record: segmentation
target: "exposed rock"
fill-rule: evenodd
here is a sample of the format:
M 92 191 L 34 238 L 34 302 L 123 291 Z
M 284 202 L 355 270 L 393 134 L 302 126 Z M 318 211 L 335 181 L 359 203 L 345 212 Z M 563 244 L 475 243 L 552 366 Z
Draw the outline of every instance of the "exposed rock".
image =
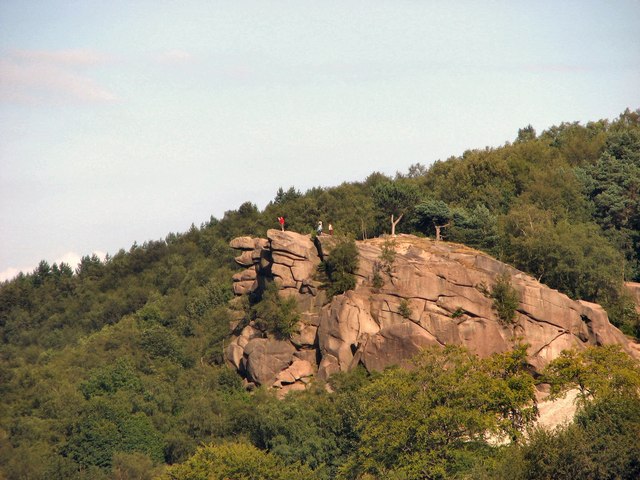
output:
M 279 373 L 283 370 L 291 363 L 291 359 L 295 349 L 290 342 L 266 338 L 254 338 L 248 342 L 244 349 L 244 355 L 246 359 L 246 369 L 248 379 L 260 385 L 264 384 L 269 385 L 273 383 Z
M 235 295 L 244 295 L 249 293 L 256 289 L 257 285 L 257 281 L 235 281 L 233 285 L 233 290 Z
M 360 355 L 359 359 L 368 370 L 380 371 L 390 365 L 399 365 L 403 364 L 425 347 L 439 345 L 437 339 L 422 328 L 412 322 L 403 322 L 381 329 L 378 334 L 368 338 L 359 350 Z
M 241 272 L 234 274 L 232 278 L 234 282 L 251 281 L 252 281 L 256 280 L 257 276 L 255 269 L 251 268 L 252 269 L 247 269 Z
M 550 400 L 547 394 L 537 395 L 539 416 L 536 421 L 536 425 L 547 429 L 552 429 L 570 422 L 573 418 L 577 408 L 577 397 L 579 393 L 577 389 L 572 389 L 566 393 L 563 397 L 554 400 Z
M 241 266 L 245 267 L 249 267 L 253 265 L 254 264 L 253 255 L 253 250 L 245 250 L 247 251 L 243 251 L 241 255 L 237 256 L 234 260 Z
M 302 323 L 299 332 L 295 334 L 291 337 L 291 342 L 297 347 L 309 346 L 310 348 L 316 344 L 318 327 L 314 325 L 306 324 Z
M 295 259 L 308 260 L 317 263 L 318 257 L 316 248 L 309 235 L 304 235 L 293 232 L 271 229 L 267 231 L 267 237 L 270 242 L 270 249 L 274 252 L 278 252 L 283 255 L 291 257 Z
M 238 237 L 231 240 L 230 244 L 231 248 L 235 249 L 248 250 L 253 250 L 255 247 L 255 240 L 251 237 L 246 236 L 244 237 Z
M 254 384 L 271 385 L 287 391 L 304 388 L 313 374 L 324 380 L 335 372 L 348 370 L 361 363 L 369 370 L 380 370 L 392 364 L 402 364 L 421 349 L 431 345 L 462 345 L 481 356 L 507 351 L 520 342 L 529 343 L 528 360 L 533 369 L 540 370 L 564 349 L 606 344 L 619 344 L 631 355 L 640 357 L 640 348 L 609 323 L 606 312 L 599 305 L 574 300 L 541 284 L 533 278 L 480 252 L 460 245 L 403 235 L 394 238 L 395 260 L 384 271 L 379 268 L 382 250 L 387 240 L 379 238 L 356 243 L 360 257 L 356 288 L 327 302 L 325 293 L 314 276 L 320 260 L 330 254 L 337 238 L 324 235 L 312 241 L 310 236 L 276 229 L 267 231 L 267 239 L 238 238 L 231 242 L 232 247 L 243 250 L 241 265 L 246 266 L 250 255 L 252 262 L 246 270 L 234 275 L 234 292 L 240 296 L 262 288 L 267 281 L 276 281 L 281 296 L 296 298 L 300 314 L 298 332 L 288 341 L 271 339 L 253 327 L 248 327 L 229 344 L 226 358 Z M 496 282 L 496 276 L 507 273 L 520 300 L 513 323 L 506 323 L 498 318 L 489 292 Z M 627 288 L 640 298 L 640 284 L 627 284 Z M 383 285 L 372 286 L 375 271 L 383 279 Z

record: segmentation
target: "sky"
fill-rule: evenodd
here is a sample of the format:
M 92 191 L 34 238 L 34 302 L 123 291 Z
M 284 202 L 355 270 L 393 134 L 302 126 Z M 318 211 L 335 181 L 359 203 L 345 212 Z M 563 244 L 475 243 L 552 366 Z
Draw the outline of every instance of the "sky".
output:
M 427 165 L 474 148 L 495 147 L 515 139 L 518 129 L 531 124 L 538 132 L 562 122 L 614 119 L 627 108 L 640 108 L 640 1 L 434 1 L 402 0 L 182 1 L 0 0 L 0 281 L 34 269 L 41 260 L 76 265 L 82 255 L 103 255 L 189 229 L 251 200 L 263 209 L 281 187 L 303 190 L 362 180 L 375 171 L 392 175 L 416 163 Z

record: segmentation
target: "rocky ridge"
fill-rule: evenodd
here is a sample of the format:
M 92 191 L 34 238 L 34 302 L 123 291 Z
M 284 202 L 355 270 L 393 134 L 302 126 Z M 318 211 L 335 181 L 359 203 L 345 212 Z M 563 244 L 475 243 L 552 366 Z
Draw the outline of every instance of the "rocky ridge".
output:
M 336 238 L 322 235 L 314 240 L 308 235 L 269 229 L 266 239 L 240 237 L 232 240 L 231 247 L 241 252 L 235 261 L 246 269 L 234 275 L 234 291 L 238 298 L 259 291 L 270 281 L 276 282 L 282 297 L 295 297 L 301 314 L 297 332 L 288 340 L 279 340 L 258 329 L 254 322 L 235 325 L 236 333 L 226 351 L 227 360 L 252 384 L 272 386 L 287 391 L 305 388 L 313 376 L 325 379 L 335 372 L 349 370 L 361 363 L 369 370 L 381 370 L 392 364 L 402 364 L 422 348 L 433 345 L 462 345 L 481 356 L 507 351 L 520 342 L 529 343 L 528 358 L 532 369 L 538 371 L 565 349 L 607 344 L 620 344 L 631 356 L 640 357 L 640 349 L 609 322 L 606 312 L 597 304 L 574 300 L 540 283 L 533 278 L 485 254 L 461 245 L 404 235 L 393 238 L 379 238 L 356 242 L 359 254 L 356 288 L 329 301 L 316 276 L 317 265 L 330 253 Z M 506 274 L 520 299 L 513 322 L 504 322 L 497 316 L 493 299 L 488 295 L 500 274 Z M 382 262 L 383 250 L 394 252 L 392 262 Z

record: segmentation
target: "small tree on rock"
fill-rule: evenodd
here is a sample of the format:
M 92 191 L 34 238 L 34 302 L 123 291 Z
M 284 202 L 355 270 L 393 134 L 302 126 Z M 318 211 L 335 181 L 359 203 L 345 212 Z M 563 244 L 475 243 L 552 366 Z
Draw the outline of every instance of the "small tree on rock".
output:
M 391 228 L 391 235 L 395 235 L 395 228 L 402 218 L 406 214 L 414 207 L 418 200 L 418 193 L 415 187 L 409 184 L 388 181 L 380 183 L 375 186 L 373 190 L 373 196 L 376 207 L 383 212 L 390 214 Z

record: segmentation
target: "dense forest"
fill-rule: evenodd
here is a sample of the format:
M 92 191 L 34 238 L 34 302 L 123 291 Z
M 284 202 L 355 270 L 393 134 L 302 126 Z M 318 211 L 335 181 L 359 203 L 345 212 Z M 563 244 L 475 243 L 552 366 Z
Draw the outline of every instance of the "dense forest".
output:
M 640 367 L 614 348 L 596 348 L 567 354 L 553 362 L 542 376 L 534 378 L 527 372 L 523 349 L 481 360 L 456 347 L 425 352 L 414 360 L 419 368 L 409 371 L 393 368 L 374 375 L 358 370 L 278 400 L 267 390 L 246 391 L 241 378 L 224 364 L 223 351 L 233 317 L 231 278 L 239 269 L 227 242 L 239 235 L 263 236 L 284 215 L 288 229 L 310 234 L 319 219 L 352 238 L 374 237 L 390 231 L 392 214 L 396 231 L 443 238 L 482 250 L 571 296 L 603 304 L 613 323 L 628 335 L 640 338 L 640 318 L 623 282 L 640 280 L 640 110 L 626 111 L 613 121 L 563 123 L 538 134 L 530 125 L 519 130 L 515 139 L 500 147 L 475 150 L 426 166 L 417 164 L 392 178 L 375 171 L 363 181 L 300 192 L 294 187 L 281 188 L 263 211 L 250 202 L 183 233 L 131 246 L 105 258 L 85 256 L 77 267 L 41 261 L 36 270 L 0 284 L 0 479 L 298 479 L 541 478 L 640 478 Z M 580 388 L 580 409 L 574 423 L 554 431 L 529 428 L 536 412 L 532 402 L 534 384 L 549 383 L 555 395 L 574 385 Z

